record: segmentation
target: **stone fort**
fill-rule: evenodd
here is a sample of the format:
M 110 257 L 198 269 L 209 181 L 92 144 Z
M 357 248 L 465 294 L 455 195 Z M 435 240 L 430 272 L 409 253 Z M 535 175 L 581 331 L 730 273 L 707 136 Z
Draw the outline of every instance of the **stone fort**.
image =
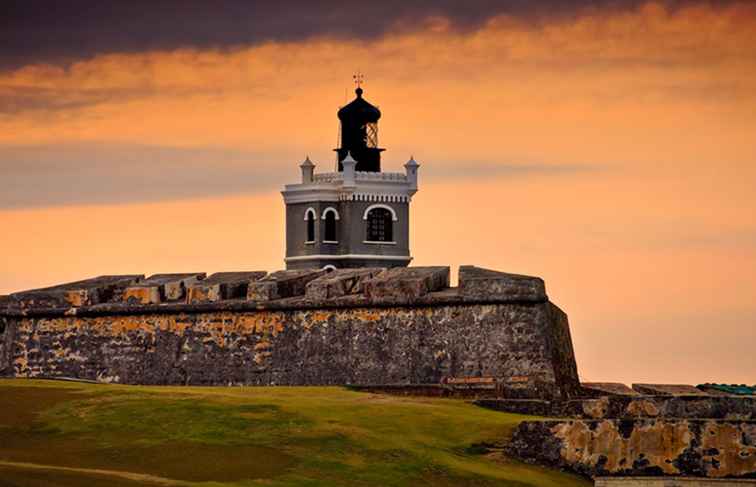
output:
M 108 275 L 0 297 L 0 376 L 24 378 L 60 378 L 129 384 L 196 385 L 343 385 L 370 391 L 477 398 L 479 405 L 497 410 L 568 419 L 523 422 L 508 443 L 508 452 L 515 457 L 595 477 L 607 476 L 604 486 L 623 476 L 756 478 L 756 388 L 743 387 L 598 384 L 580 384 L 567 315 L 549 300 L 542 279 L 469 266 L 459 268 L 457 287 L 450 287 L 450 267 L 410 267 L 410 204 L 418 189 L 418 163 L 410 156 L 403 173 L 382 172 L 378 132 L 379 109 L 365 100 L 359 86 L 354 100 L 339 110 L 340 142 L 331 171 L 318 173 L 309 157 L 300 165 L 301 179 L 282 190 L 286 211 L 285 270 L 142 275 Z
M 410 156 L 403 173 L 383 172 L 378 137 L 380 110 L 365 99 L 359 85 L 354 100 L 338 110 L 340 145 L 330 172 L 317 172 L 308 157 L 300 166 L 302 179 L 281 191 L 286 209 L 286 270 L 269 273 L 260 271 L 234 272 L 103 276 L 47 288 L 15 293 L 0 300 L 0 373 L 17 377 L 61 377 L 134 384 L 198 384 L 404 386 L 495 390 L 510 397 L 567 398 L 576 395 L 580 385 L 566 315 L 548 299 L 542 279 L 465 266 L 459 269 L 459 286 L 449 287 L 449 267 L 407 267 L 410 262 L 410 203 L 418 188 L 418 163 Z

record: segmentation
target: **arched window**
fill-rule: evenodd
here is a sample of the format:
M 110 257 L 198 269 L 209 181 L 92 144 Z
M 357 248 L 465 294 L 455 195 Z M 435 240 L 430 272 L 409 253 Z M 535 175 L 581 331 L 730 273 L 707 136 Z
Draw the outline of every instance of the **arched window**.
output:
M 372 242 L 393 242 L 393 213 L 388 209 L 384 207 L 376 207 L 368 210 L 366 214 L 367 232 L 366 240 Z
M 305 213 L 306 231 L 306 242 L 315 242 L 315 224 L 316 214 L 314 209 L 308 208 Z
M 325 227 L 324 236 L 324 242 L 333 242 L 337 241 L 336 228 L 336 222 L 338 214 L 331 207 L 324 212 Z

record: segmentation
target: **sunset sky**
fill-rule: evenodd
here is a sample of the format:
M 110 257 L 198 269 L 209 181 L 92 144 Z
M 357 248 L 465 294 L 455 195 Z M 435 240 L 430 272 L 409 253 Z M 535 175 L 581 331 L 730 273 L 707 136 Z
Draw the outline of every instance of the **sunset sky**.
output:
M 588 381 L 756 383 L 756 1 L 450 1 L 431 2 L 122 2 L 3 2 L 0 10 L 0 294 L 104 274 L 282 269 L 284 248 L 282 186 L 299 178 L 298 165 L 308 154 L 320 171 L 332 171 L 338 130 L 336 110 L 353 97 L 352 73 L 365 73 L 364 98 L 380 107 L 384 170 L 399 171 L 412 154 L 420 164 L 420 190 L 412 202 L 411 246 L 415 265 L 473 265 L 544 277 L 550 298 L 569 314 L 581 379 Z

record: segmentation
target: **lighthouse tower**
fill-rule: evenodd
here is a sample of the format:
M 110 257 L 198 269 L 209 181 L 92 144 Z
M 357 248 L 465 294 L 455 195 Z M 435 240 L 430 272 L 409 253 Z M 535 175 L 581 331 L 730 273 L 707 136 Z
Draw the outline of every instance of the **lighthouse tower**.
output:
M 363 98 L 363 91 L 358 80 L 355 99 L 338 111 L 340 126 L 340 147 L 336 149 L 336 172 L 315 173 L 316 166 L 308 157 L 301 164 L 301 182 L 287 185 L 282 192 L 286 208 L 286 269 L 324 268 L 386 267 L 407 266 L 412 259 L 409 247 L 409 219 L 411 199 L 418 189 L 418 165 L 412 157 L 404 166 L 406 172 L 382 172 L 381 167 L 381 153 L 386 149 L 378 148 L 378 122 L 381 116 L 380 110 Z

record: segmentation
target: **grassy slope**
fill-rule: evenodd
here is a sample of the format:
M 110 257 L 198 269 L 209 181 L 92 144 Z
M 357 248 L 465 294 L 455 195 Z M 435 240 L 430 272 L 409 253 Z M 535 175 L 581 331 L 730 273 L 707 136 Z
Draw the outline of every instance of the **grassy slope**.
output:
M 568 475 L 510 461 L 495 453 L 482 454 L 470 445 L 482 441 L 499 443 L 523 417 L 488 411 L 458 400 L 393 397 L 353 392 L 338 388 L 193 388 L 112 386 L 40 381 L 0 380 L 0 486 L 141 485 L 345 485 L 554 486 L 587 486 L 591 483 Z

